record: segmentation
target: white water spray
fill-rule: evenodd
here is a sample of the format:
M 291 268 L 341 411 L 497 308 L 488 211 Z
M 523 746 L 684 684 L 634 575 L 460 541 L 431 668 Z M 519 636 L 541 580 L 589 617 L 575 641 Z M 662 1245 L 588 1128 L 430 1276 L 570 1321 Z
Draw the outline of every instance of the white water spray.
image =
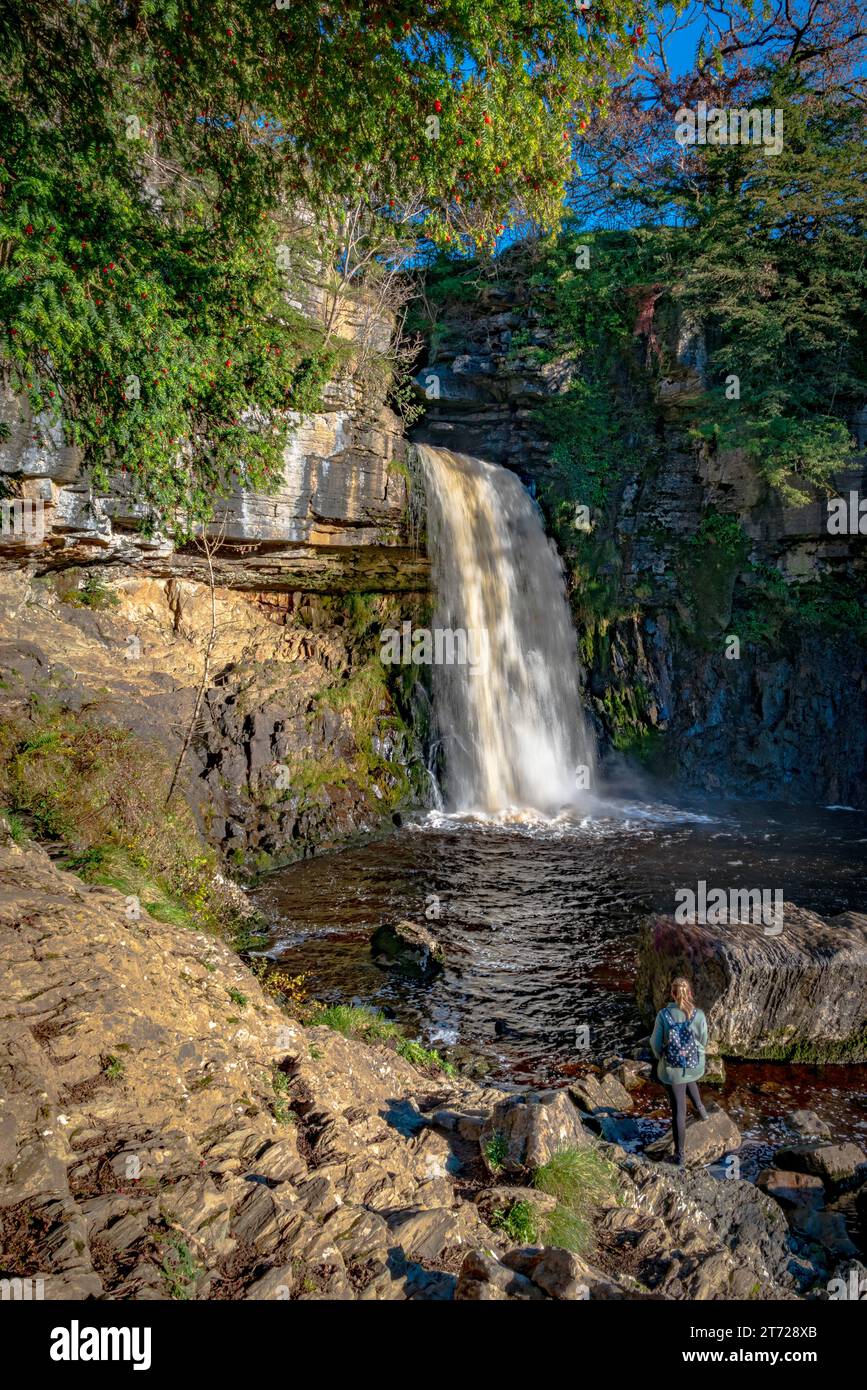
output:
M 562 567 L 553 543 L 546 537 L 536 507 L 516 475 L 502 467 L 471 457 L 419 445 L 427 492 L 427 530 L 437 596 L 436 628 L 485 635 L 486 662 L 480 671 L 467 664 L 433 664 L 434 712 L 444 751 L 444 789 L 449 811 L 504 816 L 533 812 L 548 816 L 586 804 L 594 782 L 595 754 L 579 698 L 576 639 L 567 604 Z

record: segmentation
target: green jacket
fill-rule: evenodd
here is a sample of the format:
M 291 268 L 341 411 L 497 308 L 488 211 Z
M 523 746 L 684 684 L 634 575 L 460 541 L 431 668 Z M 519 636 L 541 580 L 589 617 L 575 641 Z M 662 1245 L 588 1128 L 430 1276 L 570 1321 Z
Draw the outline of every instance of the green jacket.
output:
M 685 1020 L 686 1016 L 671 1000 L 664 1008 L 657 1013 L 654 1027 L 650 1040 L 650 1047 L 658 1062 L 656 1070 L 658 1078 L 664 1085 L 682 1084 L 697 1081 L 705 1074 L 705 1054 L 708 1033 L 706 1017 L 701 1009 L 697 1009 L 691 1021 L 692 1029 L 699 1047 L 699 1061 L 696 1067 L 686 1069 L 669 1067 L 664 1058 L 665 1048 L 668 1032 L 668 1024 L 664 1015 L 668 1012 L 675 1023 Z

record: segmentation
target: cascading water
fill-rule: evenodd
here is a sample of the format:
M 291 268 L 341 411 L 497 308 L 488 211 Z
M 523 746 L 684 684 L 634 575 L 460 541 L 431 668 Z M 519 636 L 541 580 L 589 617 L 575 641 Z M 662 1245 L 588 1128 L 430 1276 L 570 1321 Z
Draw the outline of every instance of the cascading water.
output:
M 567 605 L 562 567 L 553 543 L 546 537 L 532 499 L 512 472 L 483 460 L 419 444 L 427 497 L 427 531 L 437 595 L 434 633 L 464 634 L 469 661 L 433 661 L 434 713 L 443 746 L 445 801 L 450 811 L 502 816 L 530 811 L 549 816 L 580 805 L 593 781 L 594 751 L 579 699 L 576 640 Z

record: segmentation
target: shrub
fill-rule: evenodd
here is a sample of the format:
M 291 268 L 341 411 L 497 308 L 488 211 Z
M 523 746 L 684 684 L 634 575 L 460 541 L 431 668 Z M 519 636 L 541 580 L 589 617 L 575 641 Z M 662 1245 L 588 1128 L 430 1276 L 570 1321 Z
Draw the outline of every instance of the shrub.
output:
M 67 594 L 62 601 L 74 607 L 82 607 L 100 611 L 117 607 L 119 603 L 119 597 L 97 572 L 89 572 L 80 588 Z
M 536 1245 L 540 1239 L 540 1225 L 537 1213 L 529 1201 L 521 1200 L 515 1202 L 509 1207 L 495 1213 L 491 1220 L 491 1224 L 494 1229 L 501 1230 L 515 1245 Z
M 505 1135 L 499 1132 L 495 1132 L 483 1144 L 483 1154 L 492 1172 L 496 1173 L 502 1168 L 508 1153 L 508 1141 Z

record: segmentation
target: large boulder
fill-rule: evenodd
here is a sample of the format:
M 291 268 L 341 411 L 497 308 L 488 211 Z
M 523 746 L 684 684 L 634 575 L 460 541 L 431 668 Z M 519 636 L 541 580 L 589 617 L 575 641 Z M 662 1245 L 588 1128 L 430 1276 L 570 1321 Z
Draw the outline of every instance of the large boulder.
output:
M 787 1213 L 790 1226 L 794 1234 L 804 1240 L 820 1246 L 837 1258 L 854 1257 L 859 1253 L 849 1234 L 844 1215 L 840 1212 L 813 1207 L 805 1204 L 800 1204 L 791 1208 Z
M 671 977 L 683 973 L 692 979 L 697 1000 L 708 1016 L 709 1034 L 715 1049 L 726 1055 L 747 1058 L 828 1062 L 867 1061 L 867 914 L 847 913 L 828 919 L 785 902 L 782 914 L 782 931 L 776 936 L 758 924 L 736 923 L 725 925 L 675 922 L 670 916 L 650 919 L 642 926 L 636 994 L 640 1011 L 648 1024 L 669 996 Z
M 477 1249 L 469 1252 L 463 1261 L 454 1296 L 457 1301 L 503 1301 L 511 1299 L 522 1301 L 542 1301 L 547 1295 L 527 1277 L 499 1261 L 487 1251 Z
M 544 1299 L 563 1301 L 639 1299 L 665 1295 L 649 1295 L 638 1288 L 637 1283 L 628 1276 L 616 1279 L 596 1268 L 574 1253 L 558 1247 L 541 1248 L 526 1246 L 517 1248 L 497 1259 L 488 1251 L 472 1250 L 464 1258 L 454 1297 L 460 1301 L 485 1301 L 515 1299 L 522 1301 L 538 1301 Z
M 792 1297 L 797 1284 L 812 1283 L 816 1274 L 810 1265 L 802 1265 L 793 1255 L 786 1218 L 780 1206 L 750 1182 L 732 1177 L 722 1181 L 700 1168 L 680 1171 L 637 1154 L 620 1159 L 621 1202 L 606 1212 L 599 1225 L 607 1234 L 607 1252 L 617 1268 L 619 1251 L 630 1252 L 629 1270 L 648 1288 L 677 1299 Z
M 582 1124 L 579 1112 L 565 1090 L 517 1093 L 505 1098 L 496 1105 L 484 1125 L 480 1137 L 482 1156 L 489 1171 L 495 1174 L 501 1172 L 524 1173 L 546 1164 L 557 1152 L 590 1144 L 593 1140 Z
M 867 1155 L 854 1143 L 814 1143 L 791 1144 L 777 1151 L 775 1161 L 777 1168 L 794 1172 L 816 1175 L 829 1185 L 844 1183 L 855 1177 L 860 1167 L 867 1164 Z
M 550 1298 L 560 1301 L 574 1301 L 590 1299 L 618 1299 L 642 1296 L 626 1292 L 623 1286 L 573 1252 L 559 1247 L 534 1248 L 522 1247 L 509 1252 L 502 1257 L 503 1263 L 528 1278 Z
M 824 1185 L 822 1179 L 817 1175 L 784 1170 L 779 1168 L 769 1168 L 761 1171 L 756 1179 L 756 1185 L 784 1207 L 803 1206 L 822 1206 L 824 1201 Z
M 447 1249 L 476 1243 L 481 1239 L 491 1239 L 491 1235 L 482 1224 L 477 1212 L 471 1205 L 465 1203 L 454 1209 L 440 1207 L 427 1209 L 417 1207 L 388 1213 L 388 1228 L 394 1242 L 411 1259 L 438 1260 Z

